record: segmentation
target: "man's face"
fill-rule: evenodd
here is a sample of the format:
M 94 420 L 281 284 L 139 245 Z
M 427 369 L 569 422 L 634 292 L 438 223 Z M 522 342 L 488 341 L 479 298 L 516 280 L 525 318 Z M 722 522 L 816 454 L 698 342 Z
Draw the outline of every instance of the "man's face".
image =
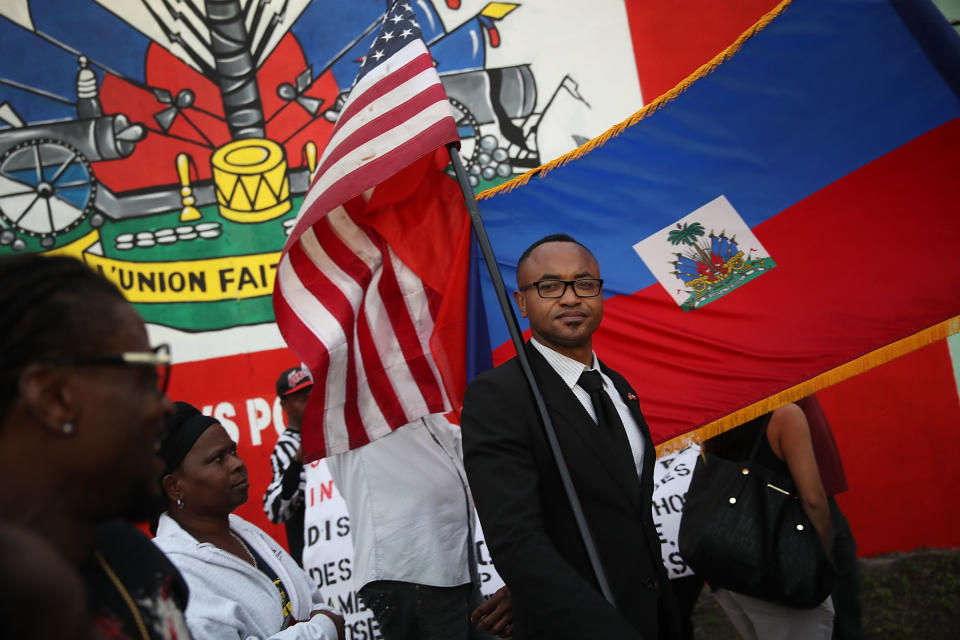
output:
M 105 516 L 114 517 L 121 515 L 136 518 L 149 515 L 149 509 L 161 499 L 159 480 L 164 465 L 156 452 L 166 415 L 172 411 L 172 402 L 158 391 L 155 368 L 148 367 L 112 365 L 80 366 L 71 376 L 69 383 L 78 402 L 77 433 L 75 440 L 77 465 L 83 467 L 82 476 L 89 494 L 99 496 Z M 98 352 L 104 354 L 150 351 L 143 321 L 130 305 L 122 302 L 114 302 L 110 313 L 105 315 L 104 322 L 109 324 L 109 331 L 105 331 Z
M 591 347 L 593 334 L 599 326 L 603 315 L 603 294 L 590 298 L 577 297 L 572 286 L 568 286 L 561 298 L 545 299 L 540 297 L 536 287 L 531 287 L 523 291 L 515 291 L 514 296 L 522 317 L 529 319 L 533 336 L 541 343 L 561 353 L 566 353 L 570 348 Z M 599 268 L 595 259 L 579 245 L 568 242 L 549 242 L 537 247 L 520 266 L 517 276 L 519 287 L 546 279 L 555 279 L 569 281 L 581 278 L 600 278 Z
M 309 386 L 281 398 L 281 404 L 288 418 L 288 426 L 296 429 L 300 429 L 306 405 L 312 386 Z

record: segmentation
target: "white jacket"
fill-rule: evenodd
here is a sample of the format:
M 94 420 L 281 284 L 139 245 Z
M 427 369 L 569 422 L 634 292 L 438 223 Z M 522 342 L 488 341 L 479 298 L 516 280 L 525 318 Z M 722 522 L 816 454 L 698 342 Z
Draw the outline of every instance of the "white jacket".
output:
M 266 575 L 248 563 L 210 543 L 200 543 L 165 513 L 160 518 L 155 543 L 181 572 L 189 587 L 189 598 L 186 613 L 187 624 L 193 636 L 198 640 L 338 640 L 335 625 L 327 616 L 319 615 L 309 620 L 311 611 L 320 609 L 340 613 L 325 604 L 318 588 L 286 551 L 264 532 L 236 515 L 230 514 L 230 526 L 264 561 L 269 563 L 285 585 L 295 620 L 305 620 L 282 630 L 283 619 L 280 595 L 276 587 Z

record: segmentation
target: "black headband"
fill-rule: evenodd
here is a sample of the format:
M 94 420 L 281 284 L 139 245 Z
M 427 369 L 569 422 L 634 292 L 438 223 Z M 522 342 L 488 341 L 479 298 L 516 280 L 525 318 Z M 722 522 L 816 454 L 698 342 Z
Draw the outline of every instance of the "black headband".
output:
M 175 412 L 168 418 L 168 432 L 161 445 L 160 454 L 165 463 L 164 475 L 171 473 L 178 468 L 197 440 L 207 428 L 214 424 L 219 424 L 217 420 L 203 414 L 193 406 L 185 402 L 175 402 Z

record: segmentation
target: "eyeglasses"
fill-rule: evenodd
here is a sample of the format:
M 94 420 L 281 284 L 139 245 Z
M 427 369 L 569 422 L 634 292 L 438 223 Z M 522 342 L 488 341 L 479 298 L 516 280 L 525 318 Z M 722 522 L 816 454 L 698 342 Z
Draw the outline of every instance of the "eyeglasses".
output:
M 546 279 L 534 282 L 523 286 L 519 288 L 520 292 L 526 290 L 532 287 L 536 287 L 538 293 L 541 298 L 549 299 L 560 298 L 565 294 L 568 286 L 572 286 L 575 295 L 582 298 L 595 297 L 600 293 L 603 284 L 603 280 L 598 278 L 581 278 L 574 280 L 568 281 L 556 279 Z
M 53 361 L 74 364 L 111 364 L 124 366 L 155 367 L 156 384 L 157 390 L 161 395 L 165 394 L 169 383 L 171 360 L 169 344 L 161 344 L 146 352 L 124 352 L 113 354 L 80 354 L 55 358 Z

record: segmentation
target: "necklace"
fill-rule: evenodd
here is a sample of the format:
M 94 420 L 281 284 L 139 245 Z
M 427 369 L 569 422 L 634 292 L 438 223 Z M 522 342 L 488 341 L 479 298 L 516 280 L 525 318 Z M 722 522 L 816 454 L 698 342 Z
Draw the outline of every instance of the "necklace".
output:
M 139 610 L 129 593 L 100 552 L 95 550 L 95 556 L 102 569 L 119 593 L 124 602 L 130 611 L 137 627 L 144 640 L 149 640 L 150 636 L 147 630 Z
M 239 542 L 243 549 L 249 559 L 250 563 L 254 566 L 256 566 L 256 562 L 255 558 L 250 550 L 242 538 L 235 533 L 234 533 L 232 529 L 229 532 L 231 536 L 235 538 Z

